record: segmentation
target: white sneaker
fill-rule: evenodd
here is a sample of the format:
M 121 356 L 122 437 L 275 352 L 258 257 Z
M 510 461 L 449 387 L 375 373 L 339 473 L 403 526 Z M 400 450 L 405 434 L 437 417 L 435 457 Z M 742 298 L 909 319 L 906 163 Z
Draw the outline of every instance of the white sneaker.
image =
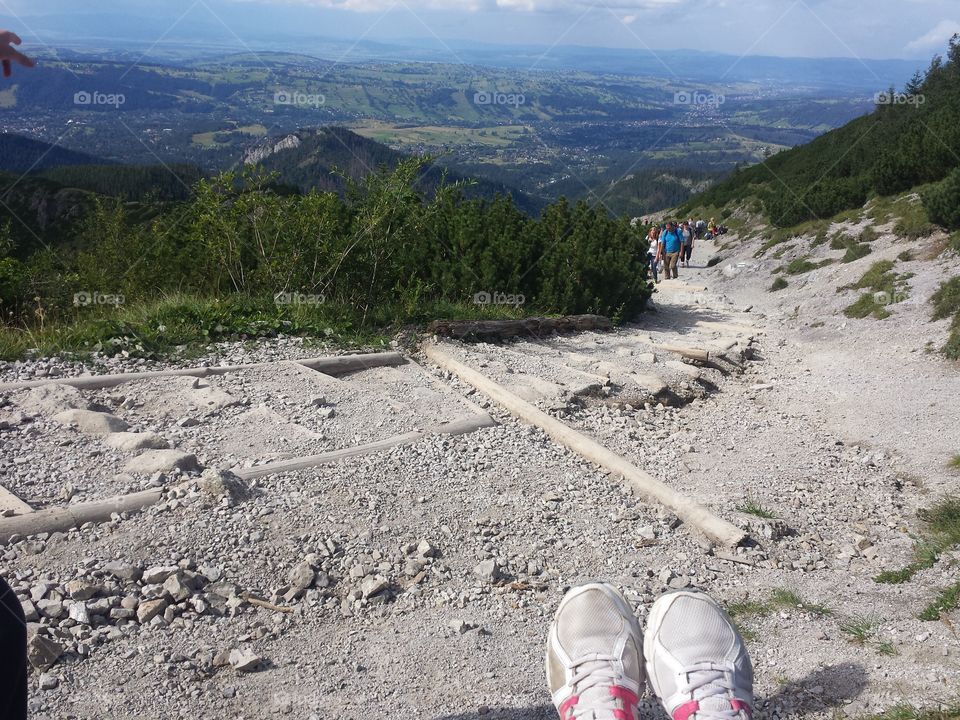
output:
M 594 583 L 571 589 L 563 598 L 551 626 L 547 645 L 546 664 L 547 677 L 553 700 L 562 720 L 584 719 L 597 720 L 639 720 L 638 698 L 644 687 L 641 630 L 629 604 L 619 591 L 606 583 Z
M 701 592 L 682 591 L 661 596 L 651 609 L 644 640 L 647 673 L 652 689 L 659 698 L 669 716 L 675 720 L 750 720 L 753 710 L 753 670 L 745 644 L 728 616 L 712 598 Z

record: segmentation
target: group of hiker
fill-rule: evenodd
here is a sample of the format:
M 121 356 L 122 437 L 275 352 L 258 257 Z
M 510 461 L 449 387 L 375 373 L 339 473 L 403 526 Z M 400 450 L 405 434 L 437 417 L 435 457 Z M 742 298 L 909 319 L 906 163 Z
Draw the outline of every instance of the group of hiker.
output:
M 709 239 L 724 233 L 727 229 L 717 225 L 712 217 L 708 222 L 701 219 L 695 221 L 691 218 L 685 221 L 677 221 L 669 220 L 653 225 L 647 233 L 648 248 L 647 252 L 649 268 L 655 283 L 659 281 L 659 275 L 661 268 L 666 279 L 679 278 L 678 268 L 681 264 L 689 268 L 695 242 L 704 238 Z

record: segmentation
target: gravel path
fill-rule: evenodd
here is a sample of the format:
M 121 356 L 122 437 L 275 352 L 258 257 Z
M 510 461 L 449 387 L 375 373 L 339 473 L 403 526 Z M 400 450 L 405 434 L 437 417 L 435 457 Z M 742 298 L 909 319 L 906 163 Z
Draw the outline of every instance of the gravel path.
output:
M 951 699 L 960 677 L 953 624 L 921 622 L 916 616 L 939 587 L 955 579 L 956 550 L 903 585 L 878 585 L 873 576 L 909 562 L 917 512 L 955 484 L 943 464 L 960 446 L 947 391 L 957 387 L 956 370 L 932 355 L 913 352 L 913 336 L 863 352 L 900 326 L 848 321 L 849 335 L 826 332 L 841 320 L 829 315 L 818 329 L 784 297 L 766 294 L 767 276 L 723 271 L 736 257 L 718 267 L 683 270 L 682 282 L 661 283 L 656 312 L 616 332 L 492 345 L 450 346 L 460 358 L 750 532 L 758 544 L 732 553 L 714 547 L 667 512 L 636 500 L 619 481 L 510 417 L 473 390 L 427 364 L 366 371 L 337 380 L 290 366 L 205 380 L 139 383 L 96 393 L 8 394 L 0 401 L 1 483 L 36 507 L 102 497 L 147 486 L 165 487 L 164 500 L 143 513 L 67 532 L 17 538 L 3 548 L 3 574 L 23 599 L 34 632 L 31 708 L 34 718 L 424 718 L 553 718 L 542 675 L 542 655 L 549 619 L 567 586 L 602 577 L 622 587 L 642 618 L 659 592 L 694 585 L 712 592 L 735 610 L 757 666 L 759 718 L 860 716 L 906 701 L 931 705 Z M 225 469 L 367 442 L 468 414 L 471 405 L 488 409 L 500 425 L 460 437 L 431 436 L 414 444 L 309 470 L 241 482 Z M 68 428 L 54 418 L 67 401 L 122 418 L 137 435 L 152 433 L 197 461 L 197 465 L 145 474 L 126 470 L 139 451 L 115 450 L 102 435 Z M 219 346 L 204 361 L 218 364 L 322 355 L 298 341 L 280 340 L 259 347 Z M 79 367 L 43 359 L 2 369 L 3 379 L 76 374 Z M 708 366 L 695 366 L 652 346 L 664 343 L 709 347 L 720 355 Z M 894 380 L 894 395 L 877 392 L 870 379 Z M 777 516 L 767 520 L 743 511 L 750 504 Z M 912 414 L 890 427 L 892 405 Z M 145 369 L 130 360 L 102 370 Z M 702 243 L 697 256 L 704 261 L 714 249 Z M 896 373 L 907 362 L 913 382 Z

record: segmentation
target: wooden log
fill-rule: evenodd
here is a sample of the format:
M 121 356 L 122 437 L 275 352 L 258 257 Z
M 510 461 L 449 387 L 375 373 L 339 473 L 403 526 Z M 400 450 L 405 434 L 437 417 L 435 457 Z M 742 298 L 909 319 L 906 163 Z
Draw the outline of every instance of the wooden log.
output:
M 613 326 L 609 318 L 596 315 L 578 315 L 555 318 L 536 317 L 513 320 L 437 320 L 428 325 L 427 331 L 438 336 L 464 340 L 497 342 L 521 336 L 543 337 L 558 333 L 570 333 L 597 330 L 610 330 Z
M 193 368 L 107 375 L 96 375 L 13 382 L 0 384 L 0 391 L 9 391 L 55 384 L 69 385 L 81 389 L 100 389 L 113 387 L 129 382 L 156 378 L 188 376 L 201 378 L 248 370 L 269 367 L 278 363 L 258 363 L 243 365 Z M 396 352 L 359 354 L 289 361 L 329 375 L 338 375 L 376 367 L 401 365 L 405 363 L 403 356 Z
M 370 454 L 402 445 L 408 445 L 432 434 L 441 434 L 456 435 L 467 434 L 481 428 L 497 424 L 487 413 L 474 415 L 439 425 L 427 430 L 410 432 L 382 440 L 332 451 L 316 455 L 280 461 L 233 471 L 237 476 L 244 480 L 280 473 L 307 469 L 351 457 Z
M 516 396 L 505 388 L 452 357 L 447 351 L 436 345 L 427 345 L 424 353 L 441 367 L 453 373 L 500 404 L 513 415 L 544 430 L 551 438 L 622 478 L 645 498 L 663 504 L 684 521 L 697 528 L 709 538 L 722 545 L 731 547 L 740 544 L 746 537 L 746 533 L 731 523 L 718 517 L 688 497 L 668 487 L 592 439 L 576 431 Z
M 113 513 L 136 513 L 161 501 L 162 489 L 158 488 L 130 494 L 116 496 L 103 500 L 45 509 L 7 518 L 0 518 L 0 543 L 5 543 L 14 535 L 30 535 L 45 532 L 65 531 L 82 525 L 88 522 L 107 522 Z M 463 418 L 422 431 L 412 432 L 385 440 L 314 456 L 249 468 L 235 473 L 243 479 L 311 467 L 344 458 L 374 452 L 403 444 L 408 444 L 431 434 L 460 435 L 497 424 L 487 413 Z
M 657 349 L 677 354 L 683 357 L 701 362 L 708 362 L 710 358 L 710 354 L 708 350 L 701 348 L 679 346 L 670 344 L 657 343 L 651 339 L 651 345 Z
M 5 543 L 14 535 L 29 535 L 45 532 L 65 531 L 82 525 L 88 522 L 101 522 L 108 521 L 113 513 L 138 512 L 159 502 L 162 495 L 162 489 L 157 488 L 125 495 L 115 496 L 104 500 L 39 510 L 23 515 L 0 519 L 0 543 Z

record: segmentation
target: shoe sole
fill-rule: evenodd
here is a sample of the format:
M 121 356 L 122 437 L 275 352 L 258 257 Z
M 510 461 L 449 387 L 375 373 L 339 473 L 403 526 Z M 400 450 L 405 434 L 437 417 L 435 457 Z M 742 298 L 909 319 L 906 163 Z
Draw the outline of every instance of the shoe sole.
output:
M 662 595 L 653 605 L 648 616 L 646 630 L 644 634 L 643 651 L 647 684 L 655 696 L 662 699 L 658 689 L 655 685 L 655 675 L 652 671 L 653 667 L 652 661 L 655 639 L 663 620 L 673 601 L 681 597 L 690 597 L 707 601 L 723 614 L 726 619 L 730 622 L 726 614 L 717 602 L 709 595 L 705 593 L 680 590 Z

